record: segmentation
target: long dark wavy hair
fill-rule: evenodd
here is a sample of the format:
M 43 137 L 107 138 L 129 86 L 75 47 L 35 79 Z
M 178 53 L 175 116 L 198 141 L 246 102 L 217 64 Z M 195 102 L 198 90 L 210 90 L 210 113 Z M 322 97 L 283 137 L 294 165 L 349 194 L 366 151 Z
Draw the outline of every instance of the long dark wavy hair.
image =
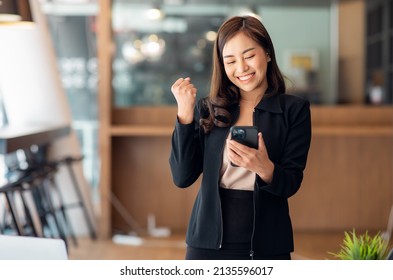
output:
M 267 75 L 268 89 L 265 95 L 285 94 L 285 82 L 277 64 L 273 44 L 269 35 L 266 29 L 259 19 L 251 16 L 236 16 L 228 19 L 222 24 L 218 31 L 213 50 L 213 64 L 209 96 L 203 100 L 203 105 L 207 111 L 201 118 L 200 124 L 205 133 L 209 133 L 214 126 L 221 127 L 228 127 L 233 123 L 228 109 L 231 106 L 238 103 L 240 96 L 239 89 L 230 81 L 225 72 L 222 53 L 225 44 L 239 32 L 243 32 L 262 47 L 269 55 L 271 60 L 268 64 L 266 76 Z

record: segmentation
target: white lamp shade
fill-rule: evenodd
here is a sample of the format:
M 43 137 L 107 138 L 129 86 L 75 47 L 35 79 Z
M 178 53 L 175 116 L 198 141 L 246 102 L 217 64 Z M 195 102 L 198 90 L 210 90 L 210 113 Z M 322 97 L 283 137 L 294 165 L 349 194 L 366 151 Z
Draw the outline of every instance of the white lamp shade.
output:
M 22 24 L 14 24 L 0 25 L 0 37 L 3 41 L 0 45 L 0 87 L 7 116 L 10 125 L 23 125 L 48 123 L 53 124 L 62 124 L 71 122 L 71 118 L 65 95 L 63 91 L 57 70 L 55 58 L 50 55 L 52 51 L 49 49 L 41 35 L 41 33 L 35 24 L 31 23 L 26 23 Z

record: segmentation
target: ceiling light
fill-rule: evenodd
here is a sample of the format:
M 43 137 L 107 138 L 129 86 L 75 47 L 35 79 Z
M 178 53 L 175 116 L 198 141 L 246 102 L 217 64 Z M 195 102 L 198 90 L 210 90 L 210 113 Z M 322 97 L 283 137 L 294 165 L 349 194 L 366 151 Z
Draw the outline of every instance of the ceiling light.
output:
M 208 31 L 207 33 L 206 31 L 205 37 L 207 40 L 212 42 L 215 41 L 217 34 L 215 31 Z
M 163 18 L 164 18 L 165 15 L 163 11 L 160 7 L 156 6 L 153 7 L 148 9 L 147 9 L 145 13 L 146 18 L 148 18 L 150 20 L 159 20 Z

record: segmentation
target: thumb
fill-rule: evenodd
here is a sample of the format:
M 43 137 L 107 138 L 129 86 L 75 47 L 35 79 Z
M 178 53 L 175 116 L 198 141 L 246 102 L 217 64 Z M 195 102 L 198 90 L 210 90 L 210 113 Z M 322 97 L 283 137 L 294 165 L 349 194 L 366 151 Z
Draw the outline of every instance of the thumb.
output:
M 189 77 L 187 77 L 183 80 L 191 81 L 191 78 Z

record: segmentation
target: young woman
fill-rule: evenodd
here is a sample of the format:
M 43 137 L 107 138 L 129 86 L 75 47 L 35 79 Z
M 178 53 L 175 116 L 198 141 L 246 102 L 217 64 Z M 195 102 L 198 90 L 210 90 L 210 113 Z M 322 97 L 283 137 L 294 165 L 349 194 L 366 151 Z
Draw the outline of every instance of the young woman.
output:
M 218 32 L 214 48 L 210 95 L 196 102 L 197 91 L 189 77 L 177 79 L 171 89 L 177 101 L 178 109 L 177 120 L 172 138 L 172 148 L 170 158 L 171 171 L 175 185 L 182 188 L 192 185 L 203 172 L 202 182 L 191 215 L 186 237 L 187 247 L 186 259 L 291 259 L 290 253 L 294 250 L 292 229 L 287 199 L 296 193 L 301 184 L 311 139 L 310 103 L 298 97 L 285 94 L 285 84 L 276 61 L 273 45 L 267 30 L 257 18 L 246 16 L 244 17 L 232 17 L 222 24 Z M 230 139 L 229 130 L 233 125 L 255 126 L 259 129 L 257 150 Z

